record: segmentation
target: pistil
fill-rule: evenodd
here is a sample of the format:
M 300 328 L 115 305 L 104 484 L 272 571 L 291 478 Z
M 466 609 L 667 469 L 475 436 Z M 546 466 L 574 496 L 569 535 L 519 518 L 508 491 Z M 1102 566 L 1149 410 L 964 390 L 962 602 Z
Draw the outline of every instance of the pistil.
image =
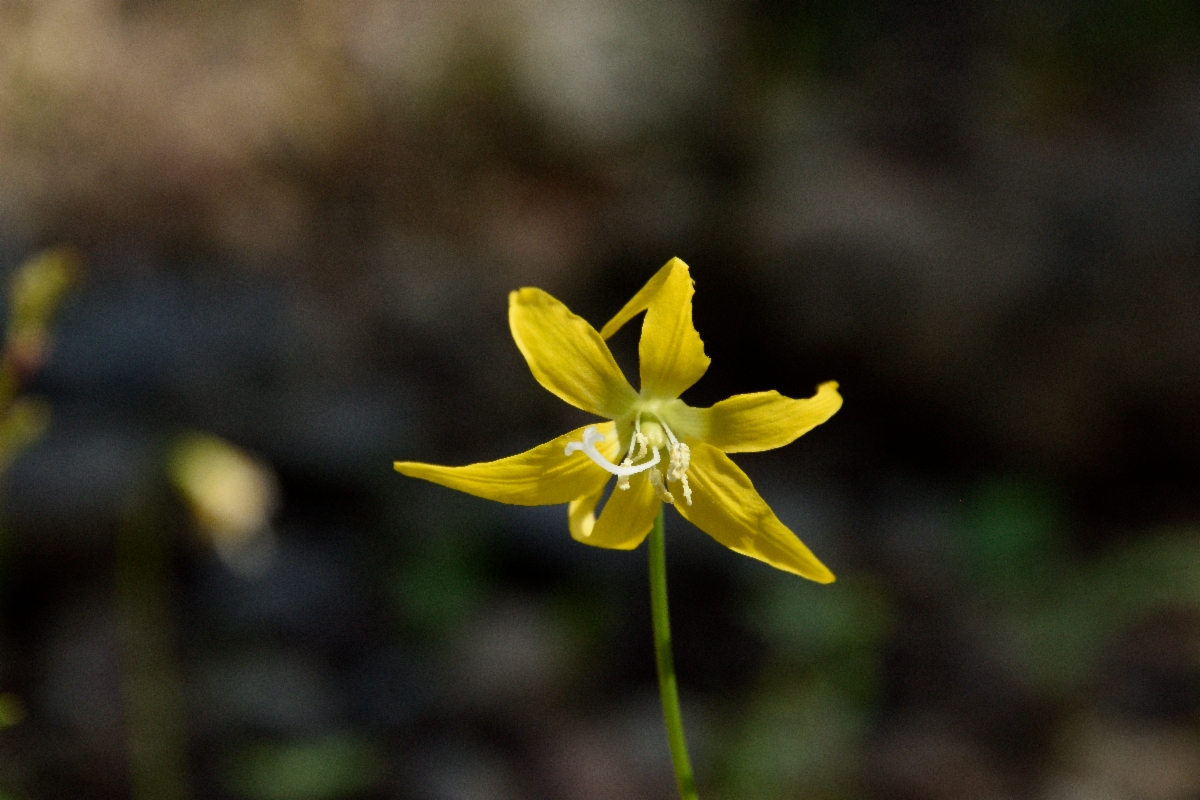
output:
M 589 426 L 583 431 L 582 442 L 569 442 L 566 446 L 564 452 L 568 457 L 576 452 L 582 452 L 586 455 L 595 463 L 610 473 L 619 477 L 627 477 L 648 470 L 660 462 L 661 457 L 657 449 L 651 450 L 651 460 L 639 465 L 616 465 L 609 461 L 596 447 L 597 442 L 604 441 L 606 437 L 594 426 Z
M 634 421 L 634 429 L 625 456 L 620 465 L 614 464 L 596 448 L 596 444 L 607 438 L 594 426 L 585 427 L 581 441 L 567 443 L 564 453 L 568 456 L 581 451 L 599 466 L 618 478 L 616 486 L 621 490 L 630 489 L 630 476 L 649 471 L 648 478 L 658 497 L 664 502 L 673 504 L 675 500 L 667 485 L 671 481 L 680 482 L 687 505 L 692 505 L 692 494 L 686 473 L 690 466 L 690 447 L 680 440 L 663 420 L 655 415 L 657 421 L 648 423 L 648 433 L 642 430 L 642 416 L 639 412 Z M 665 447 L 668 453 L 668 463 L 665 477 L 657 467 L 662 459 L 660 451 Z M 639 464 L 635 462 L 648 454 L 650 459 Z

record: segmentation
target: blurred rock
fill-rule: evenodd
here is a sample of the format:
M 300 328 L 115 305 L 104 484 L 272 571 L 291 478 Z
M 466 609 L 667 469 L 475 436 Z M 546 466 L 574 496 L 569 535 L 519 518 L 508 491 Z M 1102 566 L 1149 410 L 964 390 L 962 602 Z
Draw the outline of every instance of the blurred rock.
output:
M 614 800 L 667 796 L 671 789 L 655 791 L 665 775 L 641 774 L 630 758 L 631 748 L 628 742 L 615 736 L 619 732 L 576 723 L 568 723 L 546 731 L 544 752 L 540 754 L 539 765 L 549 792 L 552 796 L 569 800 L 598 800 L 610 798 Z
M 517 717 L 535 718 L 550 713 L 554 705 L 560 701 L 567 681 L 571 649 L 568 629 L 544 607 L 515 598 L 495 598 L 481 609 L 477 617 L 465 624 L 453 646 L 451 662 L 455 674 L 456 697 L 447 699 L 494 712 L 502 711 Z
M 401 790 L 405 795 L 421 800 L 515 800 L 522 796 L 517 780 L 510 770 L 496 755 L 482 750 L 456 745 L 437 747 L 427 745 L 408 755 L 408 765 L 412 771 Z
M 234 653 L 201 662 L 193 667 L 189 683 L 191 715 L 198 735 L 211 736 L 237 729 L 268 732 L 285 735 L 305 734 L 321 730 L 339 717 L 329 682 L 329 676 L 306 655 L 259 649 Z
M 1096 797 L 1143 798 L 1147 800 L 1183 800 L 1200 794 L 1200 738 L 1191 726 L 1160 724 L 1139 724 L 1101 718 L 1090 718 L 1077 721 L 1066 729 L 1061 746 L 1066 767 L 1083 786 L 1095 787 Z M 1061 796 L 1070 797 L 1069 790 Z
M 907 719 L 898 720 L 880 733 L 867 759 L 869 778 L 879 796 L 917 800 L 1002 800 L 1016 796 L 1010 786 L 1012 779 L 988 752 L 970 737 L 955 727 L 953 721 L 943 717 L 915 715 Z

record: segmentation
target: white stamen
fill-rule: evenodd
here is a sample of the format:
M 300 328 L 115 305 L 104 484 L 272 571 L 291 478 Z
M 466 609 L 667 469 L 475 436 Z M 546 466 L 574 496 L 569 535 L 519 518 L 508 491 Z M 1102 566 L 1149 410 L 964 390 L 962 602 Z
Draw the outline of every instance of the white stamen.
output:
M 688 505 L 692 504 L 691 496 L 692 494 L 686 473 L 690 466 L 690 447 L 678 439 L 665 421 L 659 418 L 660 423 L 670 442 L 668 468 L 666 477 L 667 481 L 677 481 L 681 483 L 683 488 L 684 498 Z
M 627 490 L 630 488 L 629 477 L 628 475 L 623 475 L 618 477 L 616 485 L 619 490 Z M 627 456 L 622 463 L 620 467 L 628 467 L 632 466 L 632 459 Z
M 666 423 L 666 422 L 659 418 L 659 422 L 663 428 L 669 440 L 672 445 L 677 445 L 679 442 L 677 438 Z
M 635 429 L 631 437 L 630 443 L 627 451 L 625 465 L 629 465 L 643 458 L 647 453 L 648 437 L 643 434 L 640 427 L 641 416 L 640 412 L 635 419 Z
M 670 449 L 670 454 L 667 478 L 671 481 L 677 481 L 682 479 L 690 465 L 690 449 L 687 445 L 677 441 Z
M 647 436 L 639 431 L 640 432 L 635 433 L 634 442 L 636 442 L 638 449 L 637 453 L 634 457 L 635 460 L 645 457 L 648 451 L 649 440 Z
M 667 490 L 666 486 L 664 485 L 661 472 L 657 469 L 651 469 L 648 477 L 651 484 L 659 498 L 664 502 L 674 504 L 674 498 L 671 492 Z
M 584 431 L 581 442 L 568 442 L 563 453 L 568 456 L 581 451 L 599 466 L 614 475 L 625 477 L 640 473 L 658 464 L 661 458 L 657 449 L 653 450 L 651 460 L 645 463 L 635 466 L 622 464 L 621 466 L 615 465 L 596 449 L 596 442 L 605 440 L 605 436 L 594 426 L 588 426 Z

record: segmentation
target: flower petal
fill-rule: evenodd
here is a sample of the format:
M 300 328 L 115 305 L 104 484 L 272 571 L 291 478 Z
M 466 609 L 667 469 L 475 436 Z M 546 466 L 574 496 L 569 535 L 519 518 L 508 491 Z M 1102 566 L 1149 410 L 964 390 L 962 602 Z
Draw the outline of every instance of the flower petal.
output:
M 509 320 L 512 333 L 536 380 L 546 389 L 577 408 L 611 419 L 626 412 L 637 396 L 613 358 L 606 344 L 592 326 L 550 295 L 536 288 L 523 288 L 510 294 Z
M 584 428 L 580 428 L 523 453 L 498 460 L 457 467 L 442 466 L 415 462 L 395 462 L 394 467 L 398 472 L 487 499 L 515 505 L 547 505 L 565 503 L 594 493 L 603 487 L 611 475 L 580 452 L 569 456 L 563 453 L 568 442 L 582 440 Z M 615 424 L 608 422 L 595 425 L 606 438 L 597 447 L 610 461 L 620 456 Z
M 696 443 L 691 450 L 691 464 L 688 474 L 693 496 L 693 504 L 689 506 L 680 499 L 675 506 L 683 516 L 719 542 L 732 550 L 765 562 L 777 568 L 823 583 L 833 582 L 834 576 L 790 530 L 782 524 L 754 488 L 748 477 L 721 450 L 703 443 Z
M 711 360 L 704 353 L 703 343 L 693 325 L 692 310 L 693 283 L 687 263 L 672 257 L 601 331 L 601 336 L 607 339 L 640 312 L 647 311 L 640 342 L 641 386 L 643 397 L 675 398 L 697 381 L 706 371 Z
M 678 259 L 672 259 L 673 268 L 657 294 L 649 304 L 643 324 L 639 347 L 642 396 L 649 397 L 675 399 L 703 376 L 710 363 L 702 341 L 693 324 L 692 313 L 692 301 L 694 286 L 686 264 Z
M 678 258 L 673 258 L 650 278 L 642 288 L 600 331 L 601 337 L 606 340 L 612 336 L 635 316 L 648 308 L 650 304 L 659 293 L 668 278 L 676 268 L 676 262 L 683 264 Z
M 570 534 L 575 540 L 586 543 L 594 528 L 596 522 L 595 507 L 602 498 L 607 482 L 601 484 L 592 494 L 571 501 L 568 506 L 568 519 Z
M 630 488 L 626 490 L 614 488 L 589 536 L 578 541 L 596 546 L 612 549 L 631 550 L 640 545 L 650 531 L 661 503 L 644 472 L 630 478 Z
M 702 438 L 709 444 L 725 452 L 756 452 L 784 446 L 828 419 L 841 408 L 843 400 L 837 390 L 839 385 L 832 381 L 821 384 L 813 397 L 805 399 L 788 398 L 775 391 L 736 395 L 720 402 L 707 409 L 697 409 L 703 419 L 699 427 L 706 431 Z

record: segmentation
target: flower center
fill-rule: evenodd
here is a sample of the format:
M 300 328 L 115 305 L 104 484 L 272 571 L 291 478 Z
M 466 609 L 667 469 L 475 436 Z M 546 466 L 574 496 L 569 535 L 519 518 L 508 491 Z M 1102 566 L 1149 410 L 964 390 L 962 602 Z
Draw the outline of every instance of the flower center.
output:
M 643 424 L 641 412 L 635 417 L 634 430 L 624 459 L 619 466 L 611 462 L 596 448 L 596 444 L 606 438 L 594 425 L 585 428 L 581 441 L 567 443 L 564 453 L 568 456 L 581 451 L 596 464 L 617 477 L 617 489 L 629 490 L 629 477 L 648 470 L 648 479 L 662 502 L 675 503 L 674 497 L 667 487 L 668 482 L 678 482 L 682 487 L 685 501 L 691 506 L 691 491 L 686 473 L 690 465 L 690 448 L 680 441 L 662 419 L 650 420 Z M 663 460 L 660 452 L 667 449 L 668 459 L 666 480 L 657 466 Z

